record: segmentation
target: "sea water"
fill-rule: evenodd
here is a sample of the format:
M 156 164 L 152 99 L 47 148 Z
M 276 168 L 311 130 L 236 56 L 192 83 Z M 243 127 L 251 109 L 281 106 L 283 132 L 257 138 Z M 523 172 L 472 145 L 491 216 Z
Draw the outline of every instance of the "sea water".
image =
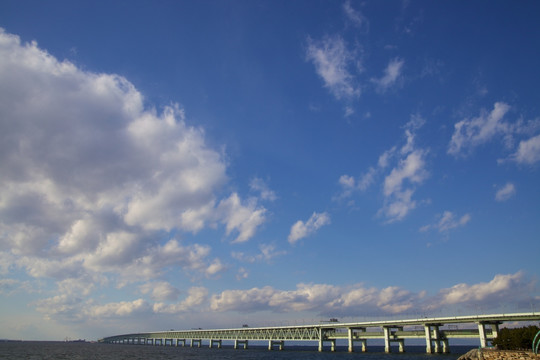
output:
M 471 346 L 451 346 L 452 354 L 425 354 L 425 346 L 408 346 L 405 353 L 394 352 L 389 354 L 384 353 L 384 347 L 373 346 L 369 348 L 369 352 L 363 353 L 355 349 L 355 353 L 347 353 L 347 347 L 337 347 L 335 353 L 326 349 L 322 352 L 318 352 L 316 343 L 312 346 L 290 346 L 281 351 L 277 350 L 270 351 L 264 346 L 252 346 L 248 349 L 236 349 L 226 346 L 220 349 L 207 347 L 196 348 L 186 347 L 114 344 L 89 343 L 81 342 L 40 342 L 24 341 L 22 342 L 0 342 L 0 359 L 27 360 L 55 359 L 76 360 L 153 360 L 174 360 L 201 359 L 216 360 L 220 359 L 243 360 L 251 359 L 256 360 L 312 359 L 319 360 L 352 360 L 413 360 L 417 359 L 430 360 L 454 360 L 472 348 Z

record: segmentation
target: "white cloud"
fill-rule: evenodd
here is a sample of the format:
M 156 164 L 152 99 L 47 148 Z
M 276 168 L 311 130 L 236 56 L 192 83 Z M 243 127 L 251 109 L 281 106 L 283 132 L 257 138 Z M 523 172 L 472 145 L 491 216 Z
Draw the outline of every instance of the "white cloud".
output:
M 227 290 L 218 295 L 211 296 L 211 309 L 218 312 L 231 311 L 263 311 L 286 312 L 314 311 L 327 315 L 350 314 L 368 314 L 375 311 L 393 314 L 403 312 L 411 308 L 417 303 L 420 296 L 396 287 L 389 287 L 384 289 L 366 288 L 360 284 L 342 287 L 324 284 L 298 284 L 296 290 L 279 290 L 268 286 L 263 288 L 254 288 L 247 290 Z
M 261 179 L 256 177 L 252 179 L 250 183 L 250 187 L 252 191 L 260 192 L 260 196 L 262 200 L 276 201 L 277 197 L 274 191 L 270 189 L 266 183 Z
M 540 134 L 527 140 L 521 141 L 515 154 L 511 158 L 517 162 L 523 164 L 531 164 L 531 165 L 540 161 Z
M 476 147 L 500 137 L 506 150 L 515 149 L 516 137 L 528 135 L 528 139 L 520 141 L 515 152 L 506 158 L 497 160 L 500 164 L 509 161 L 513 161 L 519 164 L 523 164 L 532 165 L 540 161 L 540 135 L 535 135 L 540 127 L 540 119 L 525 121 L 521 118 L 513 122 L 503 120 L 511 108 L 508 104 L 501 102 L 496 102 L 491 112 L 482 111 L 479 117 L 468 119 L 464 119 L 458 122 L 454 126 L 454 131 L 447 152 L 455 156 L 464 155 L 472 151 Z
M 218 259 L 217 258 L 207 267 L 205 272 L 208 277 L 210 277 L 220 273 L 226 270 L 226 266 Z
M 237 242 L 247 241 L 265 221 L 265 209 L 257 204 L 256 197 L 243 202 L 238 194 L 221 194 L 227 181 L 225 156 L 207 144 L 204 129 L 187 125 L 184 111 L 176 105 L 166 106 L 161 113 L 152 108 L 145 108 L 143 95 L 125 78 L 112 74 L 98 74 L 84 71 L 67 61 L 61 62 L 38 47 L 37 43 L 21 44 L 19 37 L 0 31 L 0 183 L 0 258 L 9 260 L 9 264 L 2 264 L 1 271 L 6 272 L 13 266 L 19 266 L 33 277 L 50 277 L 61 280 L 106 274 L 119 282 L 156 278 L 174 266 L 209 276 L 226 270 L 219 259 L 208 260 L 211 247 L 198 244 L 180 244 L 177 239 L 163 240 L 163 234 L 169 232 L 194 232 L 223 223 L 227 234 L 238 231 Z M 262 198 L 272 200 L 273 193 L 259 183 Z
M 348 50 L 343 38 L 339 36 L 329 37 L 328 36 L 319 41 L 308 39 L 308 46 L 306 54 L 308 60 L 313 62 L 317 73 L 323 80 L 326 86 L 337 99 L 357 97 L 361 91 L 354 85 L 354 78 L 348 69 L 350 64 L 354 58 L 353 54 Z
M 425 159 L 424 161 L 425 153 L 421 150 L 415 150 L 408 154 L 405 158 L 400 160 L 397 166 L 393 168 L 389 175 L 385 178 L 384 183 L 383 192 L 385 196 L 390 196 L 396 193 L 401 193 L 405 181 L 408 181 L 413 184 L 421 183 L 428 175 L 425 169 Z
M 359 11 L 354 9 L 351 4 L 351 0 L 347 0 L 343 5 L 343 10 L 348 20 L 356 27 L 360 29 L 366 33 L 369 29 L 369 22 L 367 18 Z
M 450 288 L 441 290 L 439 294 L 435 299 L 440 305 L 459 304 L 472 304 L 476 303 L 495 304 L 504 303 L 505 301 L 514 302 L 520 301 L 527 296 L 528 291 L 525 290 L 532 285 L 528 283 L 521 271 L 516 273 L 504 275 L 500 274 L 495 276 L 491 281 L 487 282 L 470 285 L 462 283 L 454 286 Z
M 386 198 L 384 206 L 380 209 L 379 214 L 384 215 L 387 219 L 388 223 L 390 223 L 403 220 L 408 213 L 416 208 L 417 202 L 411 198 L 414 192 L 411 188 L 397 192 L 393 193 L 392 196 Z
M 181 302 L 169 303 L 164 301 L 152 303 L 142 299 L 101 304 L 97 304 L 93 301 L 85 301 L 74 292 L 62 294 L 36 302 L 37 309 L 49 318 L 77 321 L 88 320 L 98 322 L 113 318 L 139 318 L 162 314 L 176 314 L 189 313 L 201 315 L 210 311 L 217 312 L 264 312 L 287 313 L 310 312 L 325 316 L 362 316 L 407 314 L 412 311 L 421 312 L 435 312 L 448 306 L 472 307 L 481 306 L 484 310 L 497 309 L 501 304 L 527 308 L 535 293 L 534 281 L 527 279 L 522 271 L 514 274 L 498 274 L 491 281 L 472 284 L 458 284 L 449 288 L 441 289 L 436 295 L 428 295 L 426 291 L 415 292 L 396 286 L 390 286 L 382 288 L 367 287 L 360 283 L 340 286 L 327 284 L 311 284 L 299 283 L 293 290 L 279 289 L 269 286 L 241 290 L 237 289 L 230 289 L 211 295 L 205 287 L 192 287 L 187 291 L 187 295 Z M 244 279 L 247 273 L 244 269 L 238 273 Z M 168 284 L 165 289 L 162 295 L 166 296 Z M 146 291 L 152 291 L 149 285 Z
M 396 58 L 391 60 L 385 69 L 384 74 L 381 78 L 377 79 L 374 78 L 370 80 L 376 85 L 377 91 L 381 92 L 385 92 L 397 82 L 401 76 L 402 70 L 404 63 L 403 59 Z
M 503 121 L 504 117 L 510 109 L 510 106 L 501 102 L 496 102 L 492 111 L 488 113 L 483 111 L 479 117 L 461 120 L 454 125 L 454 133 L 448 148 L 448 153 L 452 155 L 457 155 L 461 154 L 465 151 L 487 142 L 499 134 L 508 134 L 512 128 L 509 124 Z
M 169 305 L 164 303 L 155 303 L 153 306 L 153 312 L 155 313 L 176 314 L 189 311 L 193 311 L 197 309 L 200 305 L 206 302 L 208 297 L 208 290 L 203 287 L 193 287 L 188 290 L 188 296 L 182 301 L 178 303 Z
M 247 255 L 242 252 L 232 252 L 231 255 L 234 258 L 240 261 L 252 263 L 259 261 L 263 261 L 268 262 L 277 256 L 281 256 L 287 253 L 286 251 L 277 251 L 275 245 L 269 244 L 261 244 L 259 247 L 260 253 L 256 255 Z
M 234 229 L 239 233 L 233 243 L 239 243 L 247 241 L 255 234 L 257 227 L 261 225 L 265 220 L 265 216 L 266 209 L 258 206 L 255 198 L 252 198 L 243 203 L 237 193 L 233 193 L 229 198 L 221 201 L 217 208 L 217 217 L 222 223 L 226 225 L 226 232 L 228 236 Z
M 15 279 L 0 279 L 0 294 L 4 294 L 8 292 L 9 292 L 20 284 L 20 281 Z
M 92 318 L 100 318 L 123 317 L 131 316 L 138 313 L 146 314 L 147 313 L 151 313 L 152 309 L 151 305 L 143 299 L 139 299 L 131 301 L 124 301 L 91 307 L 88 311 L 88 316 Z
M 304 222 L 300 220 L 295 223 L 291 228 L 288 238 L 289 243 L 293 244 L 297 242 L 297 241 L 314 233 L 320 228 L 325 225 L 330 224 L 330 216 L 326 213 L 318 213 L 314 212 L 307 222 Z
M 471 220 L 471 214 L 465 214 L 458 219 L 455 214 L 449 211 L 445 211 L 444 213 L 438 216 L 439 220 L 434 224 L 424 226 L 419 230 L 423 231 L 427 231 L 431 229 L 436 229 L 440 232 L 447 232 L 453 229 L 464 226 Z
M 151 298 L 157 301 L 173 301 L 177 300 L 180 293 L 180 291 L 169 283 L 165 281 L 160 281 L 156 282 L 151 282 L 144 284 L 139 287 L 142 294 L 150 294 Z
M 226 290 L 210 297 L 210 308 L 218 312 L 237 311 L 260 312 L 264 311 L 283 312 L 292 312 L 311 311 L 328 316 L 349 316 L 381 314 L 402 314 L 412 311 L 435 311 L 449 305 L 459 304 L 464 306 L 483 305 L 487 308 L 497 308 L 501 303 L 521 305 L 528 299 L 532 298 L 533 288 L 533 282 L 527 280 L 521 271 L 515 274 L 497 275 L 489 282 L 469 285 L 465 284 L 459 284 L 447 289 L 443 289 L 436 295 L 428 296 L 426 291 L 414 292 L 394 286 L 379 289 L 372 287 L 368 288 L 360 284 L 345 286 L 339 286 L 324 284 L 298 284 L 294 290 L 280 290 L 269 286 L 244 290 Z
M 406 141 L 401 147 L 395 146 L 385 151 L 379 156 L 377 166 L 371 167 L 357 179 L 348 175 L 342 175 L 339 180 L 342 190 L 340 195 L 335 198 L 340 199 L 350 197 L 356 190 L 365 191 L 374 183 L 378 175 L 387 172 L 383 184 L 384 205 L 377 214 L 386 216 L 388 222 L 400 221 L 412 210 L 417 207 L 417 203 L 412 197 L 417 186 L 421 184 L 430 175 L 427 170 L 426 157 L 429 150 L 418 148 L 415 143 L 416 131 L 422 127 L 425 121 L 421 116 L 414 114 L 404 127 L 404 133 Z M 393 165 L 390 171 L 386 169 Z
M 427 178 L 429 174 L 426 168 L 425 158 L 427 151 L 419 149 L 414 150 L 401 159 L 398 163 L 385 178 L 383 185 L 383 193 L 385 196 L 385 204 L 381 211 L 388 219 L 389 222 L 402 220 L 408 213 L 416 207 L 416 201 L 412 200 L 412 196 L 414 192 L 414 186 L 420 184 Z
M 496 201 L 502 202 L 508 200 L 513 196 L 515 195 L 516 191 L 514 184 L 510 183 L 507 183 L 507 184 L 497 190 L 495 197 Z
M 247 279 L 249 276 L 249 272 L 244 268 L 242 267 L 238 269 L 238 274 L 237 272 L 236 279 L 239 281 L 245 279 Z

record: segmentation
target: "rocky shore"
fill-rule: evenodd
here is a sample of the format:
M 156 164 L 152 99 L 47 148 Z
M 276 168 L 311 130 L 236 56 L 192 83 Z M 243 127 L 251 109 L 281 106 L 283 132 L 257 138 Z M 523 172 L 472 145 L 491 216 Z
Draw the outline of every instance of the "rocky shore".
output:
M 532 359 L 536 360 L 540 360 L 540 355 L 536 355 L 530 351 L 515 351 L 507 350 L 485 349 L 473 349 L 458 358 L 458 360 L 528 360 Z

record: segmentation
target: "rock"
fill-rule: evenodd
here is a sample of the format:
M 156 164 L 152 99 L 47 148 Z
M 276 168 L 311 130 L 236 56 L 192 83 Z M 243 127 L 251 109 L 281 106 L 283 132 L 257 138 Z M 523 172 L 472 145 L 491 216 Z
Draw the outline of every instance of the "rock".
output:
M 478 349 L 473 349 L 459 357 L 458 360 L 479 360 L 483 358 L 481 357 L 479 357 L 479 353 Z

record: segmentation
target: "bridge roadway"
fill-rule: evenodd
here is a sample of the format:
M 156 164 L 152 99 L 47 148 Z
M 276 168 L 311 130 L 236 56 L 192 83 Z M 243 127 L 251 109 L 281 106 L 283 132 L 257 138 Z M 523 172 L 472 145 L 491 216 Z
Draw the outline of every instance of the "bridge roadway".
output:
M 397 343 L 401 352 L 405 352 L 404 339 L 424 338 L 426 342 L 426 353 L 449 353 L 449 347 L 448 340 L 452 338 L 479 338 L 481 347 L 486 347 L 489 341 L 496 337 L 499 330 L 499 325 L 506 322 L 540 321 L 540 313 L 524 313 L 422 318 L 416 319 L 343 323 L 339 322 L 328 322 L 312 325 L 242 328 L 206 330 L 208 329 L 151 332 L 126 334 L 106 337 L 98 341 L 104 343 L 125 344 L 185 346 L 188 339 L 191 347 L 196 346 L 200 347 L 203 340 L 208 341 L 209 347 L 216 345 L 220 349 L 223 341 L 234 341 L 234 348 L 242 347 L 247 350 L 249 341 L 268 341 L 268 350 L 278 347 L 282 351 L 285 341 L 318 341 L 318 351 L 323 351 L 324 345 L 329 343 L 334 352 L 337 340 L 348 340 L 348 351 L 353 353 L 355 343 L 361 343 L 362 351 L 367 351 L 367 341 L 371 339 L 384 339 L 386 353 L 391 352 L 391 345 Z M 478 328 L 458 328 L 464 324 L 476 324 Z

